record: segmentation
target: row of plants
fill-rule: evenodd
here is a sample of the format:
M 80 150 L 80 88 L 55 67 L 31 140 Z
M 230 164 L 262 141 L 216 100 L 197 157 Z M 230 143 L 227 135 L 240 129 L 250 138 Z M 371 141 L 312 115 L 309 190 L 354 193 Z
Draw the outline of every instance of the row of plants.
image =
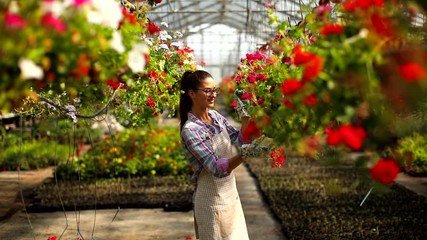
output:
M 61 162 L 65 161 L 67 159 L 72 155 L 73 149 L 68 145 L 60 144 L 55 141 L 50 140 L 35 140 L 27 139 L 19 134 L 6 134 L 0 143 L 1 150 L 0 153 L 0 171 L 13 170 L 21 169 L 22 170 L 29 170 L 49 167 L 50 166 L 54 166 Z
M 397 184 L 393 184 L 389 187 L 382 187 L 363 172 L 370 172 L 366 167 L 353 168 L 354 160 L 347 160 L 348 165 L 323 165 L 316 161 L 300 157 L 288 157 L 283 168 L 269 168 L 262 159 L 250 159 L 245 162 L 251 172 L 256 179 L 268 205 L 280 222 L 287 239 L 424 239 L 427 226 L 427 201 L 425 197 L 417 194 Z M 363 203 L 363 200 L 373 185 L 374 189 Z
M 106 136 L 103 140 L 90 147 L 91 148 L 74 160 L 58 165 L 55 174 L 58 179 L 63 181 L 80 179 L 84 181 L 99 178 L 127 178 L 145 176 L 167 176 L 188 175 L 191 169 L 184 153 L 180 140 L 179 130 L 175 127 L 162 127 L 155 125 L 147 126 L 143 128 L 138 128 L 126 129 L 110 136 Z
M 97 179 L 96 178 L 89 180 L 80 182 L 76 181 L 68 181 L 56 182 L 52 178 L 33 191 L 34 197 L 27 200 L 27 210 L 31 212 L 62 211 L 63 209 L 73 211 L 77 208 L 81 210 L 86 209 L 104 209 L 125 208 L 162 208 L 167 211 L 188 211 L 192 209 L 192 196 L 194 189 L 190 181 L 190 175 L 181 175 L 177 176 L 150 176 L 129 178 Z

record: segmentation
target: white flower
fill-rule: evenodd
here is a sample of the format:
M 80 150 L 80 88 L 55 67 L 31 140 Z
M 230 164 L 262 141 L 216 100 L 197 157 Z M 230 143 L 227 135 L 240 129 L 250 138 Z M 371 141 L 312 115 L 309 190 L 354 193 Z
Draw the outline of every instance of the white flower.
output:
M 36 65 L 32 60 L 26 59 L 20 59 L 18 63 L 19 67 L 21 71 L 21 74 L 24 79 L 36 79 L 40 80 L 45 76 L 41 67 Z
M 172 42 L 171 45 L 176 47 L 180 48 L 184 47 L 184 43 L 182 42 Z
M 122 41 L 122 36 L 119 31 L 115 31 L 114 30 L 112 39 L 110 41 L 110 46 L 114 49 L 119 53 L 123 53 L 125 50 L 125 48 Z
M 165 22 L 161 22 L 161 26 L 163 26 L 167 28 L 168 28 L 168 24 Z
M 176 31 L 173 36 L 175 38 L 179 38 L 183 37 L 183 34 L 181 32 L 177 31 Z
M 166 31 L 162 30 L 164 31 L 160 31 L 158 38 L 159 40 L 163 40 L 164 41 L 168 39 L 172 39 L 172 37 L 166 32 L 168 31 Z
M 86 8 L 86 15 L 89 23 L 96 24 L 101 24 L 114 29 L 117 29 L 122 18 L 122 14 L 121 7 L 118 1 L 112 0 L 92 0 L 90 8 Z
M 134 73 L 141 72 L 144 70 L 146 62 L 144 54 L 148 54 L 148 50 L 147 46 L 143 43 L 137 43 L 135 44 L 134 44 L 132 49 L 128 54 L 128 59 L 127 63 L 128 65 Z
M 146 38 L 144 39 L 146 43 L 150 46 L 153 46 L 153 42 L 150 40 L 152 39 Z
M 169 50 L 169 46 L 168 48 L 167 44 L 160 44 L 159 47 L 163 49 Z
M 67 7 L 71 5 L 71 1 L 69 0 L 64 2 L 56 1 L 49 2 L 47 1 L 43 1 L 41 6 L 44 11 L 45 12 L 49 12 L 53 14 L 54 16 L 59 17 L 64 11 Z

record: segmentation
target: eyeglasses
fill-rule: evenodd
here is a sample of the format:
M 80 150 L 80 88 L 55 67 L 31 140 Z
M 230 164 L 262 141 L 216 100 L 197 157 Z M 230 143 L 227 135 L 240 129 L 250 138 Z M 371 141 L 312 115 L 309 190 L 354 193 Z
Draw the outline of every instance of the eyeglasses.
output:
M 209 96 L 213 95 L 214 93 L 218 95 L 220 93 L 220 89 L 218 88 L 208 88 L 204 89 L 198 89 L 196 90 L 200 90 L 202 91 Z

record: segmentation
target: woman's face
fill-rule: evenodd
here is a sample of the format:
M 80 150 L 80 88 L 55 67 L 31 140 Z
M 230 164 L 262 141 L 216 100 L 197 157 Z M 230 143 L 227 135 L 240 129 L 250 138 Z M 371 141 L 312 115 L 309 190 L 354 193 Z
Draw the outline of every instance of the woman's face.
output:
M 193 103 L 193 107 L 200 108 L 212 108 L 214 107 L 214 103 L 217 96 L 216 92 L 214 92 L 218 90 L 217 89 L 215 85 L 214 79 L 210 77 L 209 77 L 202 81 L 201 82 L 199 89 L 193 91 L 192 97 Z

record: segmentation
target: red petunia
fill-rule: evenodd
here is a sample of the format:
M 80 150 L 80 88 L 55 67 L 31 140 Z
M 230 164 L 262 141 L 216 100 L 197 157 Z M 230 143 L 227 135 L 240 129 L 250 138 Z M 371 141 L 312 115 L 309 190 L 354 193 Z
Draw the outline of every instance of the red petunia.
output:
M 403 79 L 409 82 L 414 82 L 416 81 L 424 78 L 426 74 L 424 68 L 417 63 L 413 62 L 409 62 L 399 66 L 399 72 Z
M 108 79 L 107 81 L 106 79 L 106 84 L 108 85 L 115 90 L 119 88 L 121 83 L 120 82 L 116 82 L 110 79 Z
M 344 29 L 341 25 L 334 23 L 329 23 L 331 24 L 327 24 L 319 31 L 320 35 L 324 36 L 335 35 L 339 35 L 343 33 Z
M 261 136 L 261 132 L 259 128 L 257 127 L 255 122 L 252 120 L 251 120 L 248 125 L 243 131 L 242 133 L 242 137 L 244 142 L 250 141 L 253 137 L 257 137 Z
M 285 81 L 284 81 L 281 86 L 282 93 L 285 95 L 291 95 L 293 94 L 301 88 L 303 87 L 303 83 L 295 79 L 290 79 Z
M 303 99 L 303 103 L 307 106 L 312 107 L 316 107 L 317 98 L 316 97 L 314 93 L 311 94 L 311 95 Z
M 366 133 L 363 128 L 359 127 L 354 127 L 350 125 L 343 125 L 339 130 L 342 139 L 345 144 L 349 147 L 354 150 L 360 150 L 363 144 L 363 142 L 366 136 Z
M 157 26 L 150 20 L 148 18 L 148 30 L 150 34 L 155 34 L 161 31 L 161 29 Z
M 270 152 L 270 156 L 272 160 L 272 164 L 271 167 L 273 168 L 277 168 L 282 167 L 284 163 L 286 158 L 284 150 L 281 148 L 279 148 Z
M 327 129 L 327 131 L 325 131 L 327 135 L 327 141 L 328 145 L 336 146 L 342 143 L 354 150 L 359 150 L 362 148 L 363 142 L 366 137 L 366 133 L 364 129 L 361 127 L 348 125 L 344 125 L 339 128 L 335 130 L 333 129 Z
M 371 17 L 371 23 L 374 30 L 378 35 L 386 37 L 390 37 L 394 35 L 394 32 L 393 27 L 391 22 L 389 18 L 384 17 L 377 13 L 373 13 Z
M 400 168 L 398 164 L 392 159 L 381 159 L 377 161 L 377 163 L 370 170 L 371 176 L 374 180 L 378 181 L 385 185 L 392 183 L 396 178 L 400 171 Z
M 311 81 L 318 76 L 321 71 L 322 73 L 323 67 L 323 59 L 318 56 L 316 56 L 312 61 L 306 64 L 302 78 L 302 82 L 307 82 Z
M 352 12 L 356 10 L 357 6 L 357 2 L 354 0 L 349 0 L 342 3 L 342 5 L 343 9 L 348 12 Z
M 43 25 L 47 27 L 50 27 L 56 30 L 57 32 L 62 33 L 66 31 L 66 27 L 64 23 L 57 17 L 55 16 L 51 13 L 46 13 L 46 14 L 42 16 L 41 23 Z
M 234 108 L 238 107 L 237 106 L 237 102 L 234 100 L 230 105 Z
M 27 25 L 27 23 L 25 19 L 19 15 L 10 12 L 6 12 L 4 16 L 4 21 L 5 25 L 7 28 L 20 29 L 24 29 Z
M 296 66 L 303 65 L 312 61 L 316 56 L 317 55 L 307 52 L 305 52 L 302 50 L 300 45 L 296 45 L 293 51 L 294 56 L 293 60 L 293 64 L 298 65 Z
M 149 97 L 146 102 L 146 105 L 152 108 L 155 108 L 156 104 L 152 98 L 150 97 Z
M 242 94 L 240 98 L 242 99 L 240 100 L 252 100 L 252 95 L 250 95 L 250 94 L 245 92 L 245 93 Z

